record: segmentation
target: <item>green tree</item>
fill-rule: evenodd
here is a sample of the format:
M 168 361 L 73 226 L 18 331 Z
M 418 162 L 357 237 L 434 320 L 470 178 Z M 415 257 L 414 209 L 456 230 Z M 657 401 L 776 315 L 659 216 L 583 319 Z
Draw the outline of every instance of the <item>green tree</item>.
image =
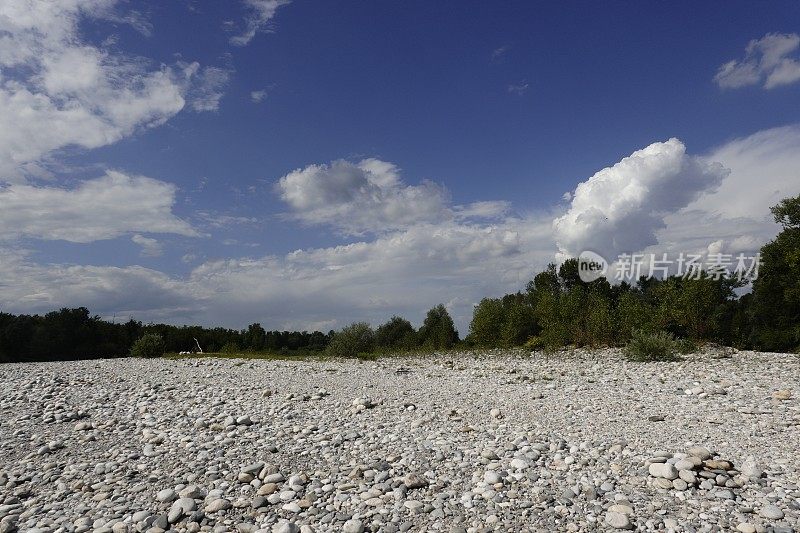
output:
M 772 208 L 774 219 L 784 227 L 776 238 L 761 248 L 761 264 L 757 278 L 753 283 L 753 296 L 749 306 L 748 313 L 752 327 L 752 344 L 759 349 L 773 351 L 796 351 L 800 345 L 800 196 L 784 200 Z
M 421 344 L 430 349 L 448 349 L 458 342 L 458 334 L 454 326 L 453 320 L 443 304 L 439 304 L 429 310 L 423 323 L 419 331 L 419 336 Z
M 500 299 L 484 298 L 475 307 L 473 311 L 473 317 L 470 323 L 469 340 L 482 347 L 495 347 L 500 345 L 505 320 L 502 302 Z
M 540 329 L 534 313 L 534 309 L 526 295 L 519 293 L 506 295 L 502 298 L 503 320 L 501 331 L 501 345 L 506 347 L 523 345 L 531 336 L 538 334 Z
M 265 346 L 266 336 L 266 332 L 262 326 L 258 323 L 250 324 L 243 336 L 244 346 L 247 349 L 255 351 L 261 351 Z
M 583 343 L 593 346 L 610 345 L 613 341 L 613 320 L 611 307 L 611 303 L 607 295 L 599 290 L 590 289 L 586 298 L 585 321 L 585 335 Z
M 617 341 L 623 343 L 628 341 L 634 331 L 642 331 L 649 332 L 653 330 L 653 310 L 639 291 L 630 290 L 620 295 L 614 312 L 615 332 L 615 337 Z
M 416 343 L 416 333 L 411 323 L 407 320 L 398 316 L 393 316 L 388 321 L 377 328 L 375 332 L 375 342 L 378 347 L 387 348 L 409 349 L 414 347 Z
M 343 328 L 339 331 L 334 333 L 324 352 L 328 355 L 339 357 L 355 357 L 361 354 L 368 354 L 373 352 L 375 347 L 375 335 L 369 324 L 365 322 L 357 322 Z

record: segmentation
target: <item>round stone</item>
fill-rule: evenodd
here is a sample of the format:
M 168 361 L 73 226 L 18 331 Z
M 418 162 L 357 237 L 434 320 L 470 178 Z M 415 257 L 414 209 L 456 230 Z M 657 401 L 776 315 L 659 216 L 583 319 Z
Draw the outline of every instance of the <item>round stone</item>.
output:
M 605 520 L 606 524 L 616 529 L 627 529 L 631 528 L 631 523 L 629 519 L 625 514 L 618 512 L 612 511 L 608 511 L 605 516 Z
M 678 478 L 678 471 L 672 464 L 666 463 L 654 463 L 649 465 L 648 470 L 651 476 L 659 478 L 663 478 L 669 480 L 673 480 Z
M 173 489 L 169 488 L 168 489 L 164 489 L 158 492 L 156 496 L 156 499 L 161 502 L 166 503 L 173 501 L 178 497 L 176 493 Z
M 230 509 L 232 506 L 231 500 L 221 498 L 211 501 L 205 508 L 206 513 L 212 513 L 224 510 Z
M 361 521 L 356 519 L 350 519 L 343 524 L 341 531 L 344 533 L 363 533 L 364 527 Z
M 763 506 L 759 514 L 764 518 L 771 520 L 779 520 L 784 517 L 784 513 L 781 509 L 776 506 L 771 504 L 768 504 Z

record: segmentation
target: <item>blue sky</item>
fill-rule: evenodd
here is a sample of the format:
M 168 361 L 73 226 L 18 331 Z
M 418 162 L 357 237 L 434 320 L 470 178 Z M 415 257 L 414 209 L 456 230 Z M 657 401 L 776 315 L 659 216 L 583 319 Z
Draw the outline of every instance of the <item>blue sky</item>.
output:
M 636 251 L 754 251 L 776 233 L 767 208 L 779 198 L 800 192 L 800 6 L 796 3 L 709 2 L 683 9 L 667 3 L 393 2 L 332 2 L 249 0 L 222 2 L 33 1 L 0 7 L 0 152 L 0 249 L 7 259 L 0 267 L 0 310 L 37 313 L 61 306 L 85 305 L 101 315 L 239 327 L 258 320 L 268 328 L 331 329 L 362 318 L 377 324 L 396 312 L 418 322 L 426 309 L 441 301 L 449 306 L 463 334 L 474 302 L 520 288 L 539 268 L 589 247 L 610 255 Z

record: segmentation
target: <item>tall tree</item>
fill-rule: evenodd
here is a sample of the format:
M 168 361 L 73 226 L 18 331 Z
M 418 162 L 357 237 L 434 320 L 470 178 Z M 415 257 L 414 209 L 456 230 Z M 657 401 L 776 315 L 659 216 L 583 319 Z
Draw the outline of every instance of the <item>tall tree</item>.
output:
M 772 208 L 775 221 L 784 227 L 776 238 L 761 248 L 761 256 L 762 262 L 757 279 L 753 282 L 753 295 L 748 312 L 753 329 L 752 342 L 756 348 L 773 351 L 792 351 L 800 348 L 800 269 L 800 196 L 784 200 Z
M 439 304 L 429 310 L 419 332 L 420 340 L 425 347 L 436 349 L 447 349 L 453 346 L 458 340 L 458 334 L 454 326 L 453 320 L 443 304 Z

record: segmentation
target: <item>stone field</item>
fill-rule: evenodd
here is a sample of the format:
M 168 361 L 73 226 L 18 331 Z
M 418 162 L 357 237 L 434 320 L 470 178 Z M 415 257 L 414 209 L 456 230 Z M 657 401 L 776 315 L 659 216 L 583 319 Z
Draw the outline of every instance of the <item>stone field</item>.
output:
M 375 361 L 341 360 L 131 359 L 0 365 L 0 531 L 83 532 L 240 531 L 290 532 L 439 531 L 449 532 L 598 531 L 681 531 L 800 532 L 800 358 L 795 355 L 710 350 L 674 363 L 629 363 L 614 349 L 550 354 L 510 352 L 432 354 L 427 357 L 386 357 Z

